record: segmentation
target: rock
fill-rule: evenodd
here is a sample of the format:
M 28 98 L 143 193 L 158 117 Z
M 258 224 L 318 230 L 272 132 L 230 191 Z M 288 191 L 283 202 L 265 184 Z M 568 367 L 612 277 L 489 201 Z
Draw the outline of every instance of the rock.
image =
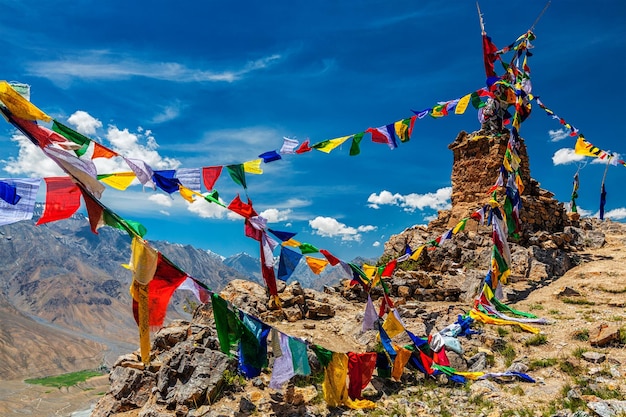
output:
M 256 411 L 256 406 L 254 403 L 244 396 L 243 395 L 240 399 L 239 406 L 239 410 L 241 413 L 245 413 L 249 414 L 255 411 Z
M 606 359 L 606 355 L 602 353 L 596 352 L 584 352 L 582 355 L 582 359 L 583 359 L 588 362 L 593 363 L 601 363 L 605 361 Z
M 295 322 L 302 319 L 304 317 L 300 308 L 296 306 L 291 306 L 293 307 L 289 307 L 283 308 L 283 310 L 285 317 L 288 322 Z
M 335 312 L 334 308 L 330 304 L 324 303 L 314 300 L 310 300 L 307 304 L 306 318 L 311 319 L 322 319 L 335 316 Z
M 178 325 L 171 325 L 165 328 L 160 329 L 154 336 L 153 349 L 163 350 L 173 346 L 180 342 L 186 340 L 189 326 L 189 323 L 185 322 Z
M 521 362 L 515 362 L 505 371 L 510 372 L 526 373 L 528 371 L 529 367 L 525 364 Z
M 140 408 L 147 402 L 156 383 L 155 374 L 147 371 L 142 371 L 128 367 L 117 366 L 113 368 L 109 376 L 110 382 L 109 392 L 102 398 L 98 402 L 92 414 L 95 417 L 102 417 L 110 415 L 111 412 L 115 413 Z
M 612 400 L 603 400 L 601 401 L 593 401 L 587 403 L 587 407 L 594 411 L 598 416 L 603 417 L 614 417 L 626 414 L 626 401 Z
M 487 366 L 487 356 L 485 352 L 479 352 L 473 356 L 467 361 L 468 371 L 471 372 L 481 372 L 485 370 Z
M 566 286 L 567 287 L 563 287 L 558 291 L 554 294 L 558 297 L 566 297 L 577 296 L 581 296 L 580 292 L 570 287 Z
M 599 346 L 599 347 L 607 345 L 612 342 L 620 339 L 620 329 L 615 325 L 609 325 L 605 323 L 601 323 L 595 330 L 594 333 L 590 334 L 589 342 L 593 346 Z
M 224 381 L 224 375 L 226 371 L 233 371 L 236 367 L 236 359 L 229 357 L 221 352 L 192 346 L 186 342 L 176 346 L 176 351 L 169 361 L 165 363 L 157 375 L 157 386 L 159 399 L 169 404 L 183 404 L 196 407 L 203 404 L 213 402 L 217 396 Z
M 311 330 L 316 328 L 316 325 L 313 323 L 304 323 L 303 326 L 304 329 Z

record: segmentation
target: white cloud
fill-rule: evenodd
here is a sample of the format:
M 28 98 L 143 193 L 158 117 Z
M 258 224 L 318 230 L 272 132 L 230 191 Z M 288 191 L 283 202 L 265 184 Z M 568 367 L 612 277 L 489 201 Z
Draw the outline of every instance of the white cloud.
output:
M 4 166 L 4 170 L 8 173 L 14 175 L 26 175 L 32 177 L 43 177 L 62 176 L 66 175 L 56 164 L 53 160 L 49 158 L 43 153 L 39 147 L 34 144 L 25 136 L 21 133 L 14 133 L 10 140 L 18 144 L 19 149 L 17 157 L 11 157 L 7 160 L 3 160 Z
M 357 228 L 351 227 L 339 222 L 335 218 L 317 216 L 315 219 L 309 221 L 309 225 L 314 229 L 314 234 L 326 237 L 341 237 L 341 240 L 346 241 L 361 241 L 361 234 L 358 232 L 365 232 L 374 230 L 377 228 L 373 226 L 360 226 Z
M 374 247 L 378 247 L 382 244 L 378 241 L 375 241 L 372 245 Z
M 168 211 L 164 210 L 159 210 L 159 214 L 160 213 L 166 216 L 170 216 L 171 215 Z
M 268 223 L 274 223 L 288 220 L 289 216 L 292 211 L 289 209 L 284 210 L 280 210 L 275 208 L 272 208 L 262 211 L 259 215 L 264 218 L 267 219 Z
M 28 74 L 36 76 L 46 78 L 59 83 L 66 83 L 74 79 L 109 80 L 121 80 L 136 77 L 143 77 L 180 83 L 199 82 L 233 82 L 243 78 L 247 74 L 270 66 L 281 59 L 281 55 L 277 54 L 246 62 L 238 68 L 227 70 L 208 70 L 189 68 L 182 64 L 174 62 L 147 62 L 115 54 L 108 51 L 81 51 L 72 56 L 65 57 L 61 59 L 41 62 L 34 62 L 28 65 Z
M 153 117 L 151 121 L 152 123 L 157 124 L 164 123 L 176 119 L 180 114 L 184 108 L 180 101 L 177 100 L 172 103 L 168 105 L 163 107 L 161 112 Z
M 173 205 L 173 201 L 172 197 L 162 193 L 154 193 L 149 196 L 148 199 L 158 205 L 166 207 L 170 207 Z
M 230 213 L 230 211 L 223 207 L 217 204 L 209 202 L 203 199 L 196 198 L 193 203 L 187 204 L 187 210 L 198 215 L 199 217 L 204 218 L 222 219 L 226 217 L 227 213 Z
M 102 128 L 102 122 L 92 116 L 88 113 L 82 110 L 78 110 L 71 115 L 68 119 L 69 124 L 70 124 L 80 133 L 87 136 L 95 134 L 97 129 Z
M 549 130 L 548 134 L 549 134 L 551 142 L 557 142 L 566 138 L 569 137 L 569 132 L 563 129 L 558 129 L 560 130 Z
M 163 157 L 157 151 L 158 145 L 150 130 L 147 130 L 142 132 L 132 133 L 127 129 L 120 130 L 118 127 L 112 125 L 107 128 L 106 139 L 112 144 L 111 148 L 125 157 L 139 159 L 144 161 L 154 169 L 176 169 L 181 165 L 180 161 L 173 158 Z M 128 171 L 128 166 L 124 168 Z
M 618 209 L 613 209 L 606 212 L 605 213 L 605 218 L 609 218 L 615 220 L 619 220 L 626 219 L 626 208 L 616 208 Z
M 555 165 L 569 164 L 570 163 L 583 161 L 586 157 L 575 153 L 574 149 L 570 148 L 563 148 L 556 151 L 552 158 L 554 166 Z
M 378 195 L 374 193 L 370 195 L 367 201 L 370 208 L 378 209 L 382 205 L 395 205 L 403 208 L 404 211 L 413 212 L 417 209 L 422 210 L 426 209 L 441 210 L 449 209 L 451 207 L 450 200 L 452 189 L 451 187 L 445 187 L 438 190 L 434 193 L 419 194 L 413 193 L 407 195 L 393 194 L 388 191 L 384 190 Z
M 437 214 L 433 214 L 431 215 L 425 216 L 423 217 L 423 221 L 428 222 L 428 223 L 438 218 L 438 216 Z

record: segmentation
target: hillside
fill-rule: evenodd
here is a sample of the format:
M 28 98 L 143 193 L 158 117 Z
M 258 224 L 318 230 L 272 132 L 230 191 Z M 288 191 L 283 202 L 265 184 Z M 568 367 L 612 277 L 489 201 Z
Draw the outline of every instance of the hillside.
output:
M 69 219 L 37 226 L 34 220 L 3 226 L 0 230 L 0 251 L 3 255 L 0 259 L 0 313 L 3 323 L 0 332 L 0 380 L 44 376 L 112 364 L 119 354 L 135 348 L 137 328 L 132 315 L 129 288 L 131 280 L 131 273 L 120 265 L 130 261 L 130 240 L 124 232 L 108 227 L 100 229 L 98 235 L 92 233 L 85 217 L 77 215 Z M 215 289 L 220 289 L 233 279 L 247 276 L 225 265 L 219 256 L 193 247 L 154 241 L 154 246 L 188 272 Z M 168 320 L 189 316 L 184 309 L 188 294 L 175 294 Z

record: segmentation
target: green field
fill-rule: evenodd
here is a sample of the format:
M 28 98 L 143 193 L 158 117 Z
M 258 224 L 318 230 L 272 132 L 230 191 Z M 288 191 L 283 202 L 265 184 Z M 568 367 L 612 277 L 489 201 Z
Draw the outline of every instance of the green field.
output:
M 85 381 L 89 378 L 102 375 L 101 372 L 90 370 L 85 370 L 76 372 L 41 378 L 26 379 L 24 382 L 30 384 L 36 384 L 46 386 L 59 388 L 72 386 Z

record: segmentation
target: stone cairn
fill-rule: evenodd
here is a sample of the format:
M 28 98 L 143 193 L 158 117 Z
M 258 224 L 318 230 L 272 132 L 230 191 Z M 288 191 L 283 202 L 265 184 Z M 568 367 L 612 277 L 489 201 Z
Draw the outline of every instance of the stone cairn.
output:
M 525 144 L 522 138 L 518 152 L 521 159 L 520 174 L 525 187 L 521 196 L 522 208 L 520 213 L 521 233 L 518 239 L 508 239 L 512 255 L 511 282 L 517 284 L 505 289 L 505 294 L 509 300 L 519 299 L 533 289 L 564 273 L 577 263 L 576 251 L 586 246 L 598 247 L 604 244 L 604 234 L 590 226 L 591 220 L 580 221 L 577 217 L 568 216 L 563 204 L 553 198 L 555 194 L 540 188 L 538 182 L 531 177 L 529 160 Z M 492 243 L 490 226 L 481 226 L 470 218 L 464 230 L 434 250 L 424 250 L 418 260 L 399 265 L 389 282 L 390 290 L 399 305 L 416 301 L 455 301 L 472 302 L 489 267 Z M 437 218 L 426 226 L 413 226 L 386 241 L 381 262 L 402 256 L 407 245 L 414 249 L 435 238 L 486 204 L 492 198 L 488 191 L 495 183 L 507 148 L 510 131 L 503 129 L 498 132 L 480 131 L 469 133 L 462 131 L 448 147 L 453 152 L 451 209 L 440 211 Z M 358 287 L 348 291 L 345 280 L 338 288 L 347 299 L 366 299 L 367 293 Z M 382 293 L 379 287 L 371 292 L 372 298 L 379 297 Z M 496 192 L 503 197 L 505 190 L 502 186 Z

